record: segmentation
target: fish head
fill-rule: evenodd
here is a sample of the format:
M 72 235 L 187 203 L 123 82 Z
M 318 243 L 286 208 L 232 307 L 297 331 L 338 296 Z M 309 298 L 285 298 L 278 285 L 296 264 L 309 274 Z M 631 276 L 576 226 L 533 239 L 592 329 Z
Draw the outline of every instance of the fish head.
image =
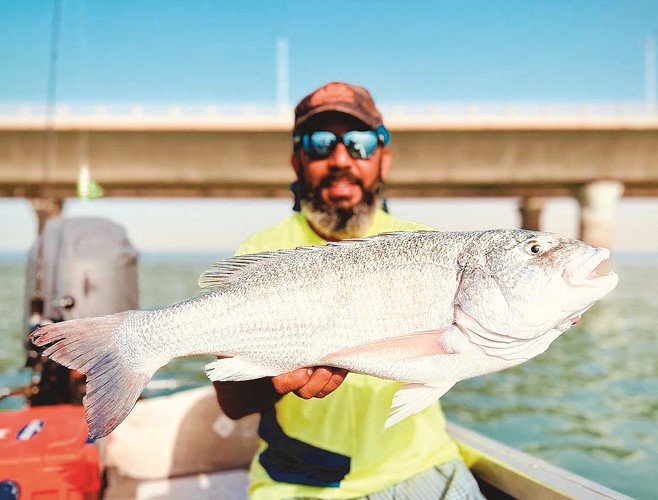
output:
M 577 322 L 581 314 L 616 287 L 619 277 L 613 272 L 601 273 L 598 268 L 611 255 L 607 248 L 595 248 L 582 241 L 563 237 L 551 233 L 521 230 L 486 231 L 472 241 L 464 251 L 468 254 L 464 260 L 462 278 L 455 302 L 459 308 L 488 332 L 517 339 L 534 339 L 557 329 L 561 333 Z

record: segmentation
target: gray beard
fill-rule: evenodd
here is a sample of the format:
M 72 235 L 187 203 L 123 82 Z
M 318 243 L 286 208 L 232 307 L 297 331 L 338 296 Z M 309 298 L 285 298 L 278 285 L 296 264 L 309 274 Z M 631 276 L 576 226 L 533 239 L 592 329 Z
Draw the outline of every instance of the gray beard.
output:
M 363 200 L 349 209 L 339 208 L 329 205 L 321 198 L 320 193 L 321 185 L 315 192 L 308 186 L 304 179 L 300 179 L 301 198 L 300 203 L 301 211 L 312 227 L 324 235 L 337 239 L 356 238 L 363 237 L 373 224 L 376 213 L 383 205 L 383 187 L 381 179 L 376 180 L 372 187 L 367 190 L 363 188 Z

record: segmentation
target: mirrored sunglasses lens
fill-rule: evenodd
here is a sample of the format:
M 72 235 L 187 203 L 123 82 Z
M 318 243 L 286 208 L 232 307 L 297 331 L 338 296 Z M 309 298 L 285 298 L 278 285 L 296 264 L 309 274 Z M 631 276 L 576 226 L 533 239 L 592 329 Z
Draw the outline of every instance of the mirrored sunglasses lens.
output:
M 373 131 L 349 131 L 343 135 L 343 141 L 348 150 L 353 158 L 367 159 L 373 155 L 378 145 L 378 139 L 377 134 Z
M 337 138 L 334 133 L 327 131 L 315 131 L 310 136 L 310 143 L 312 152 L 320 156 L 328 156 L 332 151 L 335 146 Z

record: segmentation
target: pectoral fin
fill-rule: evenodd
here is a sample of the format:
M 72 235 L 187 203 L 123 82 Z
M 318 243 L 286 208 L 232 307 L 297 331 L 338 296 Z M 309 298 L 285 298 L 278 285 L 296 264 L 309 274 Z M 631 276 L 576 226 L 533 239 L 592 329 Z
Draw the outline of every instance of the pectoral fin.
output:
M 431 384 L 407 384 L 401 387 L 394 395 L 390 414 L 385 424 L 385 428 L 390 427 L 407 417 L 420 411 L 434 403 L 454 385 L 454 382 L 439 382 Z
M 375 356 L 379 358 L 395 361 L 406 360 L 411 360 L 423 357 L 444 354 L 456 354 L 456 350 L 450 334 L 458 332 L 453 325 L 444 329 L 416 332 L 409 334 L 381 339 L 345 348 L 328 355 L 320 360 L 321 364 L 331 364 L 338 360 L 355 359 Z
M 237 357 L 231 358 L 222 358 L 211 362 L 206 365 L 206 373 L 211 381 L 242 381 L 255 379 L 270 376 L 274 376 L 278 374 L 274 369 L 255 364 Z

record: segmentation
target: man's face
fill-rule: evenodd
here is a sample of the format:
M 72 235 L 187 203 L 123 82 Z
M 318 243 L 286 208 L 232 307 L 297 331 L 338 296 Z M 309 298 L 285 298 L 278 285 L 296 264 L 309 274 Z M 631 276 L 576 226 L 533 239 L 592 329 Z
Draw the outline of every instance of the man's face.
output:
M 329 157 L 314 160 L 307 157 L 300 147 L 294 152 L 292 162 L 300 183 L 302 211 L 314 228 L 330 239 L 338 239 L 361 236 L 369 228 L 376 211 L 382 204 L 382 184 L 390 165 L 390 151 L 380 146 L 369 159 L 353 159 L 344 144 L 340 140 Z M 338 113 L 324 113 L 317 116 L 304 131 L 309 133 L 318 130 L 330 131 L 340 135 L 351 130 L 369 130 L 367 126 L 351 116 Z

